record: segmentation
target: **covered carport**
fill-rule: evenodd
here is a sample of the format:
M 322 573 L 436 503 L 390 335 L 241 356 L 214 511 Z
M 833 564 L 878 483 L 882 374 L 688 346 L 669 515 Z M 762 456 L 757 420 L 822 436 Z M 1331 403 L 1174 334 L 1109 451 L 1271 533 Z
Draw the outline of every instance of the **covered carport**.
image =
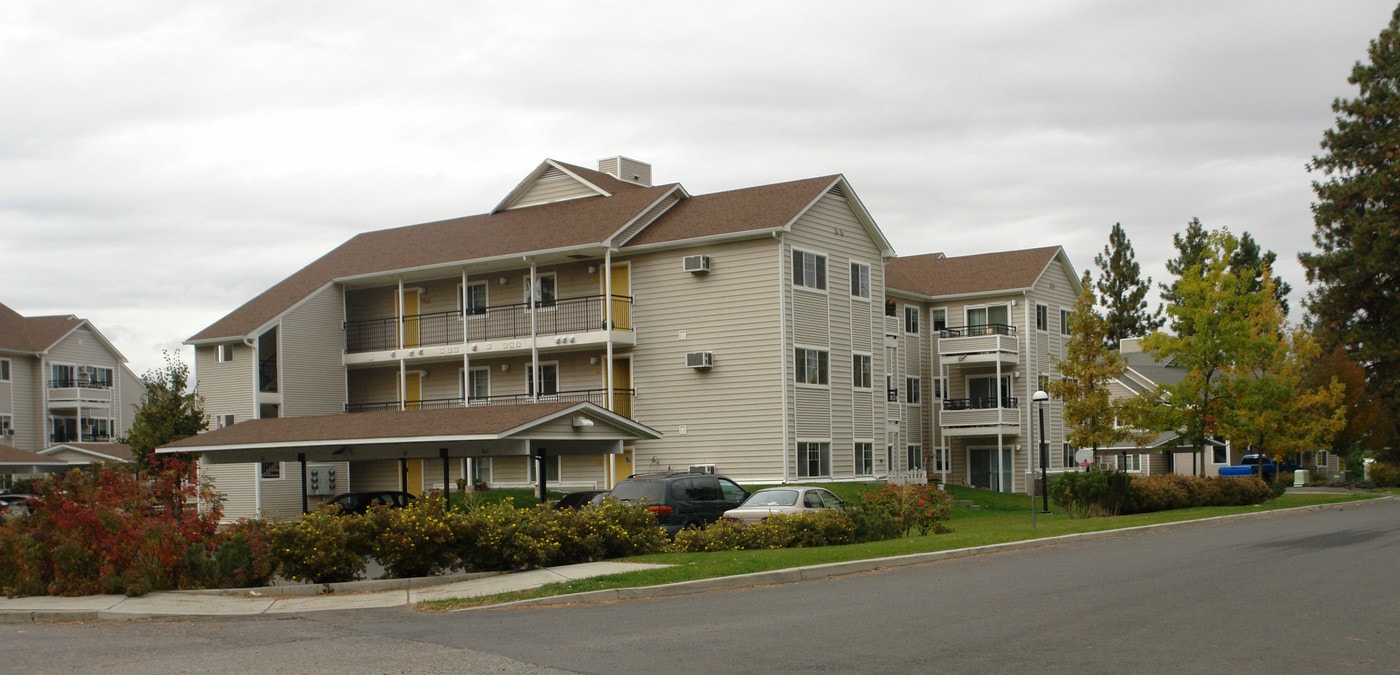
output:
M 14 476 L 34 476 L 49 473 L 60 473 L 71 467 L 69 462 L 49 457 L 7 445 L 0 445 L 0 474 L 3 478 L 6 489 L 11 484 Z
M 542 494 L 546 494 L 544 462 L 553 455 L 621 454 L 626 443 L 662 437 L 655 430 L 587 401 L 525 404 L 343 414 L 251 420 L 201 434 L 160 447 L 158 453 L 200 453 L 208 463 L 221 464 L 295 461 L 300 464 L 302 512 L 308 511 L 307 463 L 398 459 L 402 465 L 411 460 L 441 459 L 444 489 L 450 492 L 450 460 L 464 458 L 524 456 L 537 461 Z

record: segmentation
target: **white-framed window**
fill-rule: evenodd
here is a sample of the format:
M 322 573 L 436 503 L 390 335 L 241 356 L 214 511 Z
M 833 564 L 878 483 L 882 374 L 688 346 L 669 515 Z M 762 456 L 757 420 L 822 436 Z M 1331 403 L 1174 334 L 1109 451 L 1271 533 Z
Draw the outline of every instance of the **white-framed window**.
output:
M 110 418 L 85 418 L 83 421 L 83 430 L 82 441 L 103 442 L 111 440 L 115 421 Z
M 872 372 L 872 356 L 868 354 L 853 354 L 852 358 L 853 378 L 853 388 L 866 390 L 871 389 L 873 385 Z
M 886 472 L 895 471 L 895 446 L 892 444 L 887 444 L 885 461 L 885 466 L 884 468 Z
M 969 335 L 997 333 L 1002 327 L 1010 324 L 1009 317 L 1010 315 L 1008 305 L 996 305 L 965 308 L 965 324 Z
M 225 363 L 233 361 L 235 344 L 222 344 L 217 346 L 217 362 Z
M 1122 464 L 1120 471 L 1137 472 L 1141 471 L 1141 455 L 1137 454 L 1127 454 L 1118 456 Z
M 1062 461 L 1061 466 L 1068 468 L 1076 466 L 1075 457 L 1075 452 L 1070 443 L 1064 442 L 1062 445 Z
M 944 452 L 936 447 L 932 453 L 935 465 L 934 470 L 937 472 L 942 472 L 947 470 L 945 462 Z
M 910 404 L 917 404 L 921 403 L 921 379 L 916 377 L 906 377 L 906 402 Z
M 797 457 L 796 466 L 799 477 L 822 477 L 830 475 L 830 442 L 800 441 L 797 444 Z
M 1071 334 L 1070 327 L 1070 321 L 1071 311 L 1063 308 L 1059 310 L 1060 314 L 1060 334 L 1067 336 Z
M 826 272 L 826 257 L 819 254 L 793 249 L 793 286 L 825 291 L 827 287 Z
M 932 381 L 933 390 L 932 394 L 935 399 L 944 399 L 947 395 L 948 389 L 947 382 L 947 378 L 943 377 L 934 377 Z
M 1215 445 L 1212 450 L 1212 463 L 1217 464 L 1229 464 L 1228 448 L 1223 446 Z
M 542 308 L 554 308 L 557 298 L 557 282 L 555 273 L 551 272 L 534 275 L 538 288 L 532 291 L 531 280 L 528 275 L 524 277 L 524 296 L 523 300 L 527 305 Z
M 554 483 L 560 482 L 562 455 L 551 455 L 546 457 L 545 461 L 546 469 L 546 478 L 547 482 Z M 537 459 L 532 456 L 527 458 L 528 473 L 527 482 L 531 484 L 538 484 Z
M 854 471 L 856 476 L 872 476 L 874 472 L 874 466 L 873 443 L 866 441 L 859 441 L 854 444 Z
M 283 478 L 282 466 L 282 462 L 271 461 L 266 462 L 261 462 L 260 467 L 260 478 L 263 480 L 275 480 Z
M 493 479 L 493 466 L 491 457 L 474 457 L 469 459 L 469 476 L 472 484 L 491 483 Z
M 931 330 L 936 331 L 941 331 L 947 329 L 947 310 L 944 308 L 936 308 L 931 310 Z
M 829 353 L 824 350 L 796 347 L 794 351 L 795 381 L 800 384 L 825 385 L 829 384 Z
M 4 437 L 13 436 L 13 416 L 8 414 L 0 415 L 0 437 Z
M 998 380 L 994 375 L 968 376 L 966 380 L 967 393 L 970 400 L 970 407 L 978 409 L 989 409 L 1001 407 L 1010 407 L 1010 376 L 1004 376 Z
M 853 262 L 850 264 L 851 272 L 851 293 L 852 297 L 868 300 L 870 297 L 870 266 L 861 263 Z
M 906 449 L 906 459 L 908 469 L 913 470 L 923 469 L 923 462 L 922 449 L 920 445 L 908 445 Z
M 215 416 L 215 429 L 233 426 L 235 423 L 235 415 L 231 414 L 220 414 Z
M 1038 391 L 1049 392 L 1050 375 L 1042 373 L 1038 376 L 1037 381 Z
M 473 367 L 463 373 L 462 388 L 462 397 L 468 401 L 479 399 L 487 399 L 490 395 L 490 367 Z
M 920 326 L 920 309 L 916 306 L 905 306 L 905 332 L 908 334 L 918 334 Z
M 558 363 L 540 363 L 540 387 L 539 392 L 541 396 L 558 394 Z M 533 365 L 527 366 L 528 392 L 531 396 L 535 395 L 536 385 L 536 379 Z
M 0 381 L 11 381 L 11 361 L 8 359 L 0 359 Z
M 1049 309 L 1047 305 L 1037 304 L 1035 308 L 1036 314 L 1036 329 L 1042 331 L 1047 331 L 1049 327 L 1048 324 L 1048 315 Z
M 463 286 L 459 283 L 458 288 L 459 296 L 458 309 L 467 315 L 481 315 L 487 313 L 488 301 L 488 292 L 489 284 L 483 280 L 479 282 L 469 282 L 463 292 Z
M 59 364 L 55 363 L 50 365 L 51 387 L 60 388 L 73 387 L 76 383 L 75 366 L 68 364 Z

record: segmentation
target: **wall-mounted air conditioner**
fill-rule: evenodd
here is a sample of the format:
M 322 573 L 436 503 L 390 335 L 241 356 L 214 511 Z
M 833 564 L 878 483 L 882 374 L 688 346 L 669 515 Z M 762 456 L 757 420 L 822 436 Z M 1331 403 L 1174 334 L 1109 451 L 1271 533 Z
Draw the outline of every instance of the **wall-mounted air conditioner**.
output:
M 15 430 L 13 429 L 8 428 L 3 430 L 3 435 L 6 436 L 11 436 L 15 435 Z
M 710 257 L 707 255 L 692 255 L 683 257 L 683 270 L 692 273 L 703 273 L 710 271 Z
M 713 357 L 712 352 L 706 351 L 700 352 L 690 352 L 686 354 L 686 366 L 691 368 L 700 369 L 707 369 L 713 367 Z
M 698 473 L 715 474 L 715 464 L 702 464 L 700 465 L 691 465 L 688 470 L 692 473 Z

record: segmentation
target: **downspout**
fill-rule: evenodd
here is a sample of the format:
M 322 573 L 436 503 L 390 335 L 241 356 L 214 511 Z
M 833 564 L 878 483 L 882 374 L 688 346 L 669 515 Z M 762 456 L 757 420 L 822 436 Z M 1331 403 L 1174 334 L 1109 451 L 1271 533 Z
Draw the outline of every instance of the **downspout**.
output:
M 791 448 L 789 444 L 788 403 L 789 379 L 787 365 L 789 361 L 787 339 L 786 314 L 787 282 L 785 271 L 786 256 L 784 251 L 782 233 L 774 231 L 773 236 L 778 242 L 777 248 L 779 261 L 777 268 L 779 282 L 778 286 L 780 310 L 779 314 L 780 320 L 779 359 L 781 376 L 780 380 L 782 456 L 782 482 L 787 484 L 789 476 L 789 457 Z
M 260 368 L 260 355 L 257 345 L 257 341 L 248 337 L 244 337 L 241 341 L 245 346 L 249 347 L 253 355 L 252 361 L 253 397 L 252 407 L 254 420 L 260 418 L 260 413 L 261 409 L 260 402 L 261 381 Z
M 614 363 L 613 324 L 613 294 L 611 268 L 611 247 L 607 247 L 605 251 L 603 276 L 604 280 L 604 328 L 607 332 L 605 343 L 605 352 L 606 363 L 604 367 L 606 408 L 610 411 L 615 411 L 615 384 L 613 368 Z M 615 484 L 617 454 L 609 453 L 606 457 L 604 483 L 609 487 Z
M 1026 380 L 1025 384 L 1026 396 L 1024 400 L 1031 401 L 1038 386 L 1038 367 L 1032 342 L 1038 333 L 1032 328 L 1034 319 L 1032 314 L 1033 308 L 1029 298 L 1029 291 L 1023 291 L 1022 303 L 1025 317 L 1023 324 L 1027 329 Z M 1027 474 L 1033 478 L 1028 482 L 1034 484 L 1033 475 L 1035 465 L 1031 460 L 1032 453 L 1039 452 L 1038 443 L 1046 440 L 1042 438 L 1030 445 L 1034 445 L 1038 447 L 1028 447 L 1027 458 Z M 1026 414 L 1025 419 L 1027 429 L 1035 423 L 1034 416 L 1034 401 L 1025 410 Z M 1028 494 L 1035 495 L 1028 485 Z

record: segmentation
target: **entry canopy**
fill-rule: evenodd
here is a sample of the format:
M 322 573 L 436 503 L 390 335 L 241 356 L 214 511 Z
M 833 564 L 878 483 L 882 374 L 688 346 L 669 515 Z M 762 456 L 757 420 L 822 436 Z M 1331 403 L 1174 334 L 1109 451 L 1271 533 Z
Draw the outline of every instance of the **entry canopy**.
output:
M 589 402 L 554 402 L 525 404 L 379 412 L 343 413 L 330 415 L 249 420 L 167 444 L 157 449 L 157 454 L 200 452 L 206 462 L 216 464 L 283 461 L 297 461 L 300 455 L 312 462 L 435 458 L 454 457 L 528 456 L 541 447 L 551 455 L 621 453 L 624 442 L 662 438 L 655 430 Z

